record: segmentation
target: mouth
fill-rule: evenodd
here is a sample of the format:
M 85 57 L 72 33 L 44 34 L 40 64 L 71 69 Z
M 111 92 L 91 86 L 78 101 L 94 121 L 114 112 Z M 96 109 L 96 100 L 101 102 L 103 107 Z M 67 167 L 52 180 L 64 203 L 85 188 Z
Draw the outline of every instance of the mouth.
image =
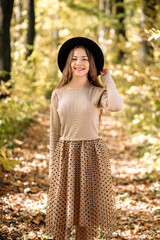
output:
M 73 68 L 78 71 L 83 71 L 85 69 L 83 68 Z

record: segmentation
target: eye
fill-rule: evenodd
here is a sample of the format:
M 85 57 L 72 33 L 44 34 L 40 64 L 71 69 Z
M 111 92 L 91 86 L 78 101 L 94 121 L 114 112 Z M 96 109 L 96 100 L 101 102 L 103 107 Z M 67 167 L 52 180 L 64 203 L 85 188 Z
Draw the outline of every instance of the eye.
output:
M 76 58 L 72 58 L 72 61 L 78 60 Z
M 81 59 L 84 61 L 88 61 L 88 59 Z

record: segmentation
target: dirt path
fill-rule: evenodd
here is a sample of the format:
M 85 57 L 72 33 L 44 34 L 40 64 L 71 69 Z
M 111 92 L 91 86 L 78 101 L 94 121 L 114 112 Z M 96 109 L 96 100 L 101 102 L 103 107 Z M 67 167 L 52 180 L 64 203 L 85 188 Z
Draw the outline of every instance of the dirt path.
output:
M 49 139 L 49 115 L 48 110 L 43 114 L 40 114 L 36 122 L 31 124 L 30 128 L 25 130 L 23 134 L 23 141 L 16 140 L 17 145 L 14 151 L 14 156 L 21 162 L 12 172 L 4 171 L 0 172 L 1 179 L 0 190 L 1 196 L 0 201 L 0 205 L 3 210 L 0 216 L 1 221 L 0 228 L 0 239 L 7 240 L 45 239 L 43 235 L 45 231 L 44 223 L 45 215 L 45 208 L 47 199 L 48 179 Z M 119 122 L 114 119 L 117 119 L 109 114 L 103 118 L 103 124 L 99 135 L 108 142 L 108 146 L 110 153 L 114 186 L 118 211 L 118 217 L 119 227 L 115 234 L 113 239 L 160 239 L 160 194 L 158 176 L 146 174 L 147 167 L 143 161 L 137 158 L 137 152 L 136 148 L 132 143 L 128 135 L 122 128 Z

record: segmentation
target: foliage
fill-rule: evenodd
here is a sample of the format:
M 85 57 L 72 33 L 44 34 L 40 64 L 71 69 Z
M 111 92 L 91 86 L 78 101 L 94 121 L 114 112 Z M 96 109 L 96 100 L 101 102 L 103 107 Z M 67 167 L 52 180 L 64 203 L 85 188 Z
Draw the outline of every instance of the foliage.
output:
M 9 160 L 8 157 L 8 156 L 12 156 L 12 152 L 11 151 L 7 149 L 7 155 L 6 152 L 4 149 L 1 149 L 0 152 L 0 162 L 4 165 L 2 166 L 6 169 L 10 169 L 8 168 L 10 167 L 14 168 L 17 163 L 18 165 L 19 161 L 13 159 Z
M 0 110 L 1 114 L 0 123 L 0 130 L 1 140 L 0 144 L 1 148 L 4 144 L 7 148 L 8 147 L 14 146 L 13 139 L 14 141 L 15 136 L 18 136 L 23 128 L 24 126 L 28 124 L 30 119 L 31 119 L 31 115 L 32 109 L 30 101 L 26 101 L 26 102 L 23 100 L 20 101 L 19 99 L 15 97 L 16 98 L 11 97 L 13 98 L 8 98 L 2 101 L 1 102 Z
M 160 87 L 159 74 L 160 69 L 158 64 L 147 66 L 140 66 L 131 64 L 129 65 L 117 66 L 117 72 L 115 72 L 118 84 L 123 94 L 124 102 L 125 103 L 123 111 L 118 115 L 124 123 L 125 128 L 130 132 L 133 144 L 137 146 L 137 157 L 144 159 L 149 165 L 150 163 L 151 171 L 160 171 L 160 136 L 159 132 L 160 124 L 160 95 L 159 91 Z
M 147 33 L 150 33 L 151 36 L 149 37 L 148 41 L 151 41 L 153 39 L 158 40 L 156 39 L 160 38 L 160 30 L 153 28 L 152 29 L 148 30 L 150 31 L 146 30 Z

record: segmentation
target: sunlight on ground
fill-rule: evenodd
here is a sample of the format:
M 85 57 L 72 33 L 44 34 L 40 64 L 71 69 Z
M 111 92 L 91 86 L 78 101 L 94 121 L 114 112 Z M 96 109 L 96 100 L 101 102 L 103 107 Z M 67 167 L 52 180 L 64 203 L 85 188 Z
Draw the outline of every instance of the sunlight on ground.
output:
M 29 194 L 18 193 L 13 195 L 11 194 L 6 194 L 9 195 L 5 197 L 1 197 L 2 202 L 5 203 L 5 208 L 11 208 L 15 210 L 19 210 L 24 212 L 27 214 L 35 215 L 36 214 L 40 212 L 45 212 L 45 207 L 47 203 L 47 194 L 43 192 L 40 192 L 36 194 L 32 194 L 32 199 Z

